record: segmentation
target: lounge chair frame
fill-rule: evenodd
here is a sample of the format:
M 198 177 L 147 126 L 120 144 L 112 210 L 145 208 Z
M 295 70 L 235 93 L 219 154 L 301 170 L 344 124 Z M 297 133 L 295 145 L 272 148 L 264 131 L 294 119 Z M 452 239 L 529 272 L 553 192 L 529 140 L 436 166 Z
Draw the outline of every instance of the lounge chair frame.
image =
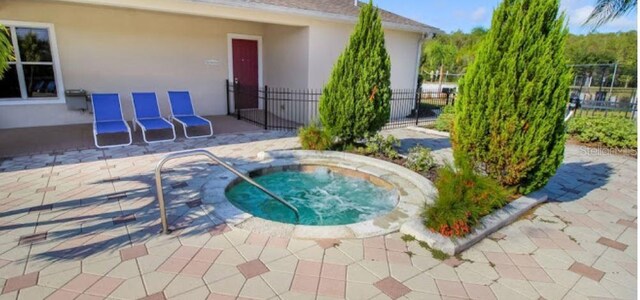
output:
M 173 121 L 174 120 L 182 125 L 184 134 L 186 138 L 190 139 L 201 138 L 207 138 L 213 136 L 212 122 L 203 117 L 197 115 L 193 107 L 193 103 L 189 91 L 184 91 L 175 90 L 171 91 L 167 92 L 168 101 L 169 99 L 170 111 L 171 111 L 169 119 Z M 197 117 L 207 122 L 209 126 L 210 131 L 208 135 L 201 135 L 189 136 L 187 130 L 188 125 L 184 122 L 183 122 L 176 118 L 171 100 L 170 92 L 183 92 L 188 94 L 193 110 L 193 115 L 181 115 L 176 117 L 186 116 L 192 116 Z
M 136 131 L 136 123 L 142 130 L 143 139 L 147 144 L 151 144 L 172 141 L 176 140 L 175 126 L 168 120 L 162 117 L 158 101 L 157 96 L 154 92 L 132 92 L 131 95 L 132 104 L 134 112 L 133 123 L 134 131 Z M 145 94 L 143 93 L 150 93 L 154 94 L 156 107 L 157 107 L 159 114 L 158 118 L 151 118 L 139 119 L 137 115 L 137 111 L 134 98 L 135 93 Z M 166 122 L 170 125 L 172 134 L 172 138 L 168 139 L 164 139 L 158 140 L 153 141 L 147 140 L 146 134 L 147 130 L 140 120 L 144 120 L 147 119 L 160 119 Z
M 106 148 L 112 148 L 124 146 L 128 146 L 132 144 L 132 136 L 131 129 L 128 124 L 123 115 L 122 108 L 122 104 L 119 93 L 117 94 L 120 111 L 121 120 L 117 121 L 123 121 L 127 129 L 128 136 L 129 142 L 125 144 L 103 145 L 99 145 L 97 137 L 98 137 L 97 126 L 96 126 L 98 122 L 96 118 L 96 113 L 95 103 L 93 95 L 96 94 L 111 94 L 109 93 L 92 93 L 91 98 L 91 103 L 93 111 L 93 131 L 94 143 L 97 148 L 105 149 Z

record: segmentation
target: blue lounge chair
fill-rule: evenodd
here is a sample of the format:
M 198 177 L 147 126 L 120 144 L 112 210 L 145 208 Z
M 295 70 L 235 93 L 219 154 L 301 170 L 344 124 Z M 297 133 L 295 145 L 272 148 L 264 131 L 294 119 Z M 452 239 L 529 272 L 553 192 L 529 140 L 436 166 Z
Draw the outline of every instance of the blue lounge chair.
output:
M 190 95 L 188 91 L 169 91 L 168 93 L 171 110 L 171 119 L 175 120 L 183 126 L 185 137 L 190 138 L 209 137 L 213 135 L 212 123 L 208 120 L 196 115 L 191 100 Z M 189 136 L 186 129 L 193 127 L 201 127 L 206 125 L 209 129 L 209 134 L 193 136 Z
M 132 141 L 131 131 L 122 114 L 120 98 L 118 94 L 114 93 L 92 93 L 92 104 L 94 120 L 93 127 L 94 141 L 97 148 L 106 148 L 130 145 Z M 98 135 L 107 134 L 116 134 L 119 133 L 127 133 L 129 138 L 129 142 L 124 144 L 104 145 L 99 145 L 98 140 Z
M 174 125 L 161 116 L 156 94 L 152 92 L 136 92 L 132 94 L 132 98 L 134 110 L 134 130 L 136 129 L 135 124 L 137 124 L 142 128 L 143 134 L 143 138 L 146 143 L 153 143 L 167 141 L 172 141 L 176 138 Z M 171 130 L 172 134 L 172 138 L 152 141 L 147 140 L 146 133 L 150 130 Z

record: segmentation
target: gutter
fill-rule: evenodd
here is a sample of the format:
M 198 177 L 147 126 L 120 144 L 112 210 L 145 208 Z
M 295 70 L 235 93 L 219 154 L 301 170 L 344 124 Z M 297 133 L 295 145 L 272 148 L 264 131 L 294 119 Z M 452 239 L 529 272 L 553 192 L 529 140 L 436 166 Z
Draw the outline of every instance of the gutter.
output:
M 267 4 L 257 3 L 250 3 L 237 1 L 219 0 L 180 0 L 183 1 L 201 3 L 237 8 L 287 14 L 301 16 L 311 17 L 317 19 L 352 23 L 356 23 L 358 17 L 331 13 L 314 11 L 310 10 L 295 8 L 285 7 Z M 384 28 L 388 29 L 406 31 L 418 33 L 423 33 L 440 34 L 445 33 L 441 29 L 427 25 L 423 26 L 416 26 L 385 21 L 382 22 Z

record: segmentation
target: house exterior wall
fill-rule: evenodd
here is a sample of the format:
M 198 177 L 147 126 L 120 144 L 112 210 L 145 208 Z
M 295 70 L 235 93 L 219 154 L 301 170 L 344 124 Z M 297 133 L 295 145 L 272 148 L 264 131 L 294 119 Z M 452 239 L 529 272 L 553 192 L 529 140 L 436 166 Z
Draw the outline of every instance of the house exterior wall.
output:
M 264 68 L 265 84 L 272 87 L 300 89 L 308 87 L 309 35 L 309 27 L 297 27 L 267 24 L 264 29 L 263 49 L 264 53 Z
M 91 92 L 116 92 L 120 94 L 125 118 L 131 121 L 132 111 L 130 96 L 131 91 L 153 91 L 157 93 L 163 114 L 169 114 L 166 92 L 170 89 L 190 90 L 196 111 L 203 115 L 217 115 L 226 114 L 226 96 L 224 82 L 228 75 L 227 58 L 227 33 L 236 33 L 254 35 L 264 35 L 264 24 L 184 15 L 178 15 L 144 11 L 37 1 L 22 0 L 18 1 L 0 1 L 0 20 L 49 23 L 54 24 L 65 89 L 84 89 Z M 92 122 L 92 114 L 66 110 L 66 104 L 46 104 L 0 105 L 0 128 L 43 126 Z M 206 65 L 205 61 L 214 59 L 219 62 L 215 65 Z
M 0 0 L 0 20 L 46 23 L 54 24 L 63 80 L 65 89 L 84 89 L 90 92 L 118 92 L 121 96 L 125 119 L 132 120 L 130 93 L 134 91 L 156 91 L 163 115 L 170 114 L 165 91 L 173 89 L 190 90 L 197 113 L 204 115 L 219 115 L 227 112 L 224 82 L 229 73 L 228 34 L 262 36 L 263 83 L 272 87 L 321 89 L 326 82 L 337 58 L 344 48 L 353 29 L 353 24 L 278 14 L 243 13 L 236 8 L 218 10 L 212 5 L 195 2 L 179 2 L 167 0 L 154 0 L 146 4 L 159 11 L 139 10 L 146 0 L 110 0 L 103 3 L 122 7 L 80 4 L 72 0 L 58 1 L 24 0 Z M 0 128 L 60 125 L 92 122 L 92 114 L 69 110 L 64 103 L 21 104 L 9 105 L 0 101 Z M 392 61 L 392 88 L 411 88 L 415 85 L 417 50 L 421 34 L 394 30 L 386 30 L 387 46 Z M 228 11 L 229 15 L 244 21 L 216 18 L 220 13 Z M 248 17 L 265 23 L 245 21 Z M 180 13 L 165 13 L 173 10 Z
M 309 50 L 309 87 L 314 88 L 322 88 L 329 78 L 331 71 L 338 57 L 347 45 L 350 35 L 353 30 L 353 25 L 349 24 L 325 22 L 314 22 L 310 28 L 309 39 L 310 43 Z M 418 58 L 417 58 L 421 35 L 417 33 L 406 32 L 391 30 L 385 30 L 385 44 L 391 60 L 391 84 L 392 88 L 414 88 L 416 85 L 416 79 Z

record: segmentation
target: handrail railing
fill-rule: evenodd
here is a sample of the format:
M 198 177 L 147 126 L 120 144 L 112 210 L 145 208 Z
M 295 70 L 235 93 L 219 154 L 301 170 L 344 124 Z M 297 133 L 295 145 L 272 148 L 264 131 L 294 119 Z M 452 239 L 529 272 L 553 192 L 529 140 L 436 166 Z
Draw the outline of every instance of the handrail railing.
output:
M 297 224 L 300 220 L 299 211 L 294 206 L 265 188 L 220 159 L 209 151 L 202 149 L 196 149 L 194 150 L 190 150 L 171 153 L 164 157 L 157 165 L 155 172 L 155 177 L 157 193 L 159 204 L 163 231 L 165 234 L 170 232 L 168 226 L 165 204 L 162 185 L 161 171 L 164 164 L 169 161 L 174 159 L 191 156 L 202 155 L 207 157 L 233 173 L 250 184 L 254 186 L 292 210 L 295 213 Z

